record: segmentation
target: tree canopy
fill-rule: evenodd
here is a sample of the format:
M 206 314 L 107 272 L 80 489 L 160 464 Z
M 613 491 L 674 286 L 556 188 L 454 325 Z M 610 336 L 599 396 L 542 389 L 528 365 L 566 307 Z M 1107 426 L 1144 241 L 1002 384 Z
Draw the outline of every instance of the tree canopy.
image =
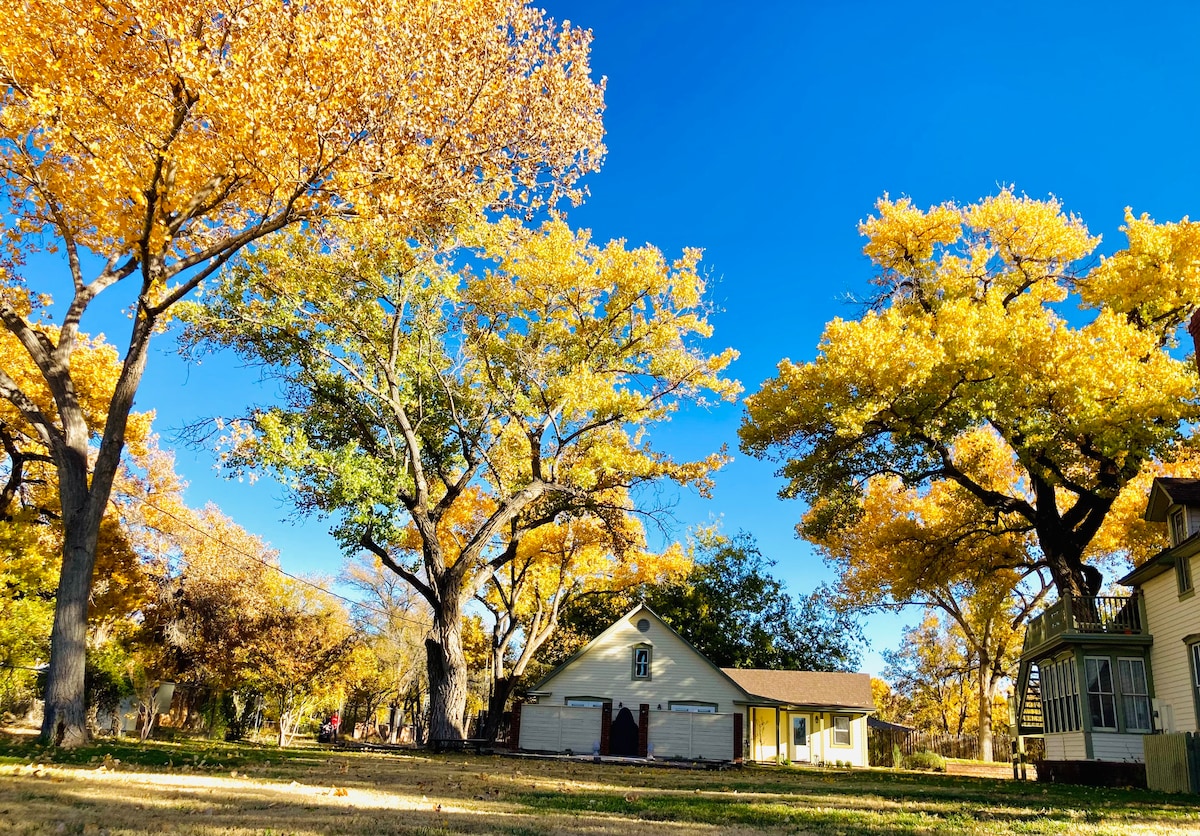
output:
M 194 338 L 237 351 L 281 378 L 288 405 L 268 408 L 228 425 L 226 463 L 235 468 L 263 468 L 281 474 L 305 510 L 332 515 L 347 549 L 367 548 L 422 595 L 434 610 L 434 637 L 428 645 L 433 738 L 460 738 L 467 679 L 461 644 L 462 607 L 520 554 L 523 541 L 542 526 L 572 518 L 594 518 L 614 555 L 639 547 L 640 528 L 628 524 L 637 488 L 663 479 L 707 490 L 711 472 L 725 460 L 719 452 L 695 461 L 678 461 L 651 446 L 646 432 L 684 404 L 734 398 L 740 387 L 722 375 L 735 352 L 708 353 L 701 344 L 711 333 L 696 250 L 671 263 L 652 247 L 627 248 L 622 241 L 600 246 L 556 219 L 535 230 L 506 219 L 475 227 L 441 246 L 411 246 L 395 241 L 387 227 L 361 223 L 330 226 L 324 239 L 288 234 L 244 259 L 189 314 Z
M 41 2 L 22 4 L 0 21 L 0 170 L 8 209 L 0 270 L 0 322 L 29 356 L 54 403 L 48 412 L 25 382 L 0 367 L 0 391 L 45 445 L 57 471 L 65 535 L 47 685 L 44 738 L 72 746 L 84 742 L 83 683 L 87 605 L 93 579 L 96 544 L 151 338 L 168 323 L 171 308 L 244 247 L 287 226 L 343 216 L 386 216 L 397 239 L 422 239 L 490 208 L 532 207 L 579 195 L 578 178 L 600 163 L 602 87 L 589 77 L 590 34 L 553 23 L 521 0 L 476 0 L 446 5 L 420 0 L 318 0 L 302 3 L 196 4 L 122 0 L 81 5 Z M 92 420 L 78 399 L 85 384 L 75 360 L 82 318 L 100 292 L 129 284 L 133 323 L 102 423 Z M 22 271 L 27 256 L 60 249 L 66 256 L 65 297 L 56 300 L 61 324 L 52 326 L 45 280 L 32 286 Z
M 1036 201 L 1007 189 L 968 207 L 947 203 L 922 211 L 906 200 L 882 199 L 860 229 L 869 241 L 864 250 L 878 268 L 875 294 L 861 319 L 828 323 L 816 359 L 808 363 L 781 362 L 778 375 L 751 397 L 740 435 L 745 451 L 781 462 L 782 495 L 824 500 L 825 528 L 837 527 L 861 512 L 861 495 L 872 477 L 895 476 L 911 487 L 948 482 L 965 492 L 997 529 L 1036 536 L 1039 564 L 1047 567 L 1060 594 L 1097 594 L 1103 577 L 1084 560 L 1123 489 L 1155 459 L 1168 457 L 1200 410 L 1200 383 L 1194 365 L 1173 355 L 1179 329 L 1200 296 L 1200 228 L 1187 221 L 1162 224 L 1126 212 L 1128 247 L 1096 262 L 1088 261 L 1098 243 L 1078 217 L 1064 213 L 1057 200 Z M 997 479 L 992 446 L 1015 478 Z M 1066 303 L 1074 301 L 1082 311 L 1068 316 Z
M 583 596 L 567 606 L 562 617 L 563 633 L 542 655 L 543 665 L 556 665 L 611 624 L 639 599 L 716 665 L 723 667 L 814 670 L 854 670 L 864 643 L 861 630 L 853 616 L 833 608 L 833 591 L 821 586 L 805 597 L 794 598 L 770 571 L 775 562 L 763 555 L 750 535 L 743 533 L 731 538 L 706 531 L 695 545 L 694 565 L 685 578 L 674 582 L 650 584 L 620 593 Z

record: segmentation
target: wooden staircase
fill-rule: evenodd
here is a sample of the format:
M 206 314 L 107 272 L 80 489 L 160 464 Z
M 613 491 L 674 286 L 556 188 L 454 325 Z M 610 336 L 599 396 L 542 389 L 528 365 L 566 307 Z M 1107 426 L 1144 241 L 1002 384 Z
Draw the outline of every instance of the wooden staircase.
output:
M 1044 733 L 1044 725 L 1039 672 L 1036 666 L 1029 662 L 1021 661 L 1017 681 L 1017 722 L 1019 735 L 1039 735 Z

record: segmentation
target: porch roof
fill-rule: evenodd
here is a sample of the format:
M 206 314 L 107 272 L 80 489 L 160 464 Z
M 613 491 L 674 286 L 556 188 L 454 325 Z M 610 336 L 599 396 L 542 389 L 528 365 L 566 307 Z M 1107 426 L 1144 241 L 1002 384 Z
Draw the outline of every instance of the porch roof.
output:
M 852 709 L 869 713 L 875 710 L 869 675 L 858 673 L 722 668 L 721 670 L 749 695 L 777 703 L 800 706 L 813 706 Z

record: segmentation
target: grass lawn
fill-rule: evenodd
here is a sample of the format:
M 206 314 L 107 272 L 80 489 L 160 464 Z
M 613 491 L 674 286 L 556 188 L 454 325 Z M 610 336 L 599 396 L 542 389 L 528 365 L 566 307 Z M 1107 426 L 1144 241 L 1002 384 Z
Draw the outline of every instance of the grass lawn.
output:
M 978 778 L 875 771 L 750 767 L 719 772 L 463 755 L 438 756 L 332 752 L 314 748 L 287 749 L 197 741 L 166 743 L 109 742 L 73 752 L 48 752 L 26 742 L 0 742 L 0 834 L 85 834 L 123 836 L 178 833 L 190 836 L 281 836 L 285 834 L 508 834 L 515 836 L 567 833 L 630 834 L 1154 834 L 1200 833 L 1199 799 L 1128 790 L 1103 790 Z

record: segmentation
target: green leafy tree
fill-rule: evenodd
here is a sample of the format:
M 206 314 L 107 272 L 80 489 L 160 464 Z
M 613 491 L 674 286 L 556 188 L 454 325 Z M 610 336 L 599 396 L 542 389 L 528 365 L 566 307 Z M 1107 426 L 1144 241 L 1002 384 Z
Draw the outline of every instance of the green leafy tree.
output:
M 621 241 L 599 246 L 558 220 L 533 230 L 507 219 L 462 232 L 470 248 L 407 247 L 386 228 L 363 223 L 329 226 L 325 241 L 292 234 L 256 251 L 224 276 L 189 315 L 195 338 L 234 350 L 282 378 L 288 405 L 265 409 L 230 425 L 224 456 L 232 468 L 266 468 L 285 479 L 303 510 L 337 517 L 336 533 L 348 550 L 366 549 L 419 593 L 432 610 L 433 631 L 426 643 L 432 740 L 462 738 L 469 670 L 463 650 L 463 608 L 520 554 L 522 540 L 562 517 L 594 517 L 602 522 L 614 554 L 631 548 L 624 519 L 636 511 L 630 500 L 636 487 L 666 480 L 706 490 L 723 454 L 681 463 L 652 448 L 646 433 L 684 404 L 734 398 L 740 387 L 721 375 L 736 353 L 709 354 L 701 344 L 711 334 L 696 251 L 670 264 L 652 247 L 627 249 Z M 481 275 L 452 258 L 489 265 Z
M 710 534 L 699 538 L 693 570 L 681 582 L 647 586 L 619 595 L 583 596 L 563 614 L 564 633 L 543 656 L 545 666 L 557 664 L 609 626 L 639 598 L 717 666 L 726 667 L 831 671 L 855 669 L 864 639 L 854 616 L 833 608 L 833 592 L 823 586 L 796 600 L 787 592 L 783 583 L 769 573 L 774 562 L 764 556 L 750 536 L 743 533 L 732 539 Z

